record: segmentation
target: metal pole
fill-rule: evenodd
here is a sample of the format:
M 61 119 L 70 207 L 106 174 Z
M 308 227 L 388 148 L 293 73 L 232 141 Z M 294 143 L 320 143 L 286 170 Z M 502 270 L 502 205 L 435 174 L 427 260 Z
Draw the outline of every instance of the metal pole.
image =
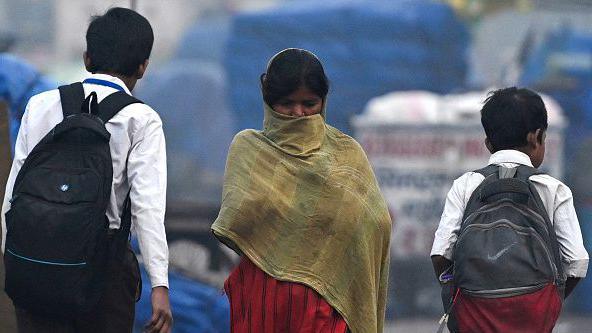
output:
M 133 11 L 137 11 L 137 4 L 138 0 L 130 0 L 130 9 L 135 10 Z

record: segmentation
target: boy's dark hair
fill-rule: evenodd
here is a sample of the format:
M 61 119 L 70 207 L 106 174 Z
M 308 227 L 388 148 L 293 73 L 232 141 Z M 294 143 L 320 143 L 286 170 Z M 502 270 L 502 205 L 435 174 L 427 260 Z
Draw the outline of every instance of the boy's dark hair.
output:
M 87 54 L 91 62 L 89 70 L 93 73 L 102 72 L 120 74 L 126 76 L 132 76 L 145 61 L 149 58 L 153 44 L 154 38 L 152 27 L 146 18 L 134 11 L 126 8 L 115 7 L 108 10 L 103 16 L 93 16 L 86 34 Z
M 496 151 L 507 149 L 513 149 L 525 146 L 527 143 L 527 134 L 538 129 L 546 130 L 548 126 L 547 110 L 542 99 L 537 93 L 525 88 L 510 87 L 490 92 L 481 110 L 481 122 L 487 137 L 495 152 Z M 542 142 L 542 137 L 536 138 Z
M 261 75 L 261 86 L 264 101 L 270 106 L 274 105 L 281 99 L 289 95 L 302 86 L 306 87 L 321 98 L 325 98 L 329 89 L 329 82 L 325 74 L 322 64 L 315 55 L 308 51 L 301 49 L 290 48 L 282 51 L 272 58 L 265 73 Z

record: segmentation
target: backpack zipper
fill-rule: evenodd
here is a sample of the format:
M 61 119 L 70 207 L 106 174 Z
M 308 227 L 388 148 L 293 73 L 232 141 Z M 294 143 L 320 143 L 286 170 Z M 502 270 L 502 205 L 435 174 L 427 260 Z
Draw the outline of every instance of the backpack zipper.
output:
M 6 252 L 17 258 L 31 262 L 41 264 L 59 266 L 82 266 L 87 264 L 86 262 L 72 263 L 62 263 L 46 261 L 30 258 L 23 256 L 17 254 L 7 248 Z
M 528 218 L 529 216 L 519 209 L 516 204 L 508 200 L 504 200 L 500 202 L 497 202 L 484 206 L 472 213 L 463 221 L 463 224 L 466 224 L 477 217 L 478 214 L 486 213 L 498 208 L 506 206 L 512 208 L 519 213 L 524 216 Z M 525 205 L 521 205 L 523 209 L 534 215 L 535 219 L 540 225 L 544 227 L 543 230 L 548 234 L 547 225 L 543 217 L 538 213 Z
M 461 289 L 463 293 L 468 295 L 483 298 L 498 298 L 518 296 L 534 292 L 539 290 L 545 287 L 549 283 L 542 283 L 535 285 L 531 286 L 517 287 L 500 289 L 488 290 L 473 291 L 465 289 Z

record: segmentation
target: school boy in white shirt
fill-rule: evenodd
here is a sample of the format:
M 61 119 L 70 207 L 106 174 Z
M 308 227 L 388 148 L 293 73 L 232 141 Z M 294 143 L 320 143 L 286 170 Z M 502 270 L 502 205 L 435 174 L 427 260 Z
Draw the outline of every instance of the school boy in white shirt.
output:
M 547 126 L 547 113 L 543 102 L 539 95 L 527 89 L 518 89 L 514 87 L 495 91 L 487 98 L 481 111 L 481 119 L 486 135 L 485 145 L 492 154 L 488 164 L 512 168 L 522 165 L 538 168 L 543 161 L 545 150 L 545 137 Z M 565 298 L 571 293 L 578 282 L 586 276 L 589 258 L 584 246 L 581 231 L 574 207 L 572 194 L 569 188 L 560 181 L 546 174 L 536 174 L 529 178 L 539 194 L 556 234 L 561 259 L 566 277 Z M 452 264 L 454 247 L 457 240 L 465 209 L 473 191 L 485 180 L 482 174 L 474 172 L 468 172 L 455 180 L 447 196 L 445 205 L 432 247 L 431 256 L 435 272 L 438 277 Z
M 167 179 L 165 142 L 161 121 L 157 113 L 147 105 L 139 103 L 129 105 L 120 110 L 105 126 L 111 135 L 110 148 L 113 165 L 113 177 L 110 201 L 106 212 L 111 230 L 120 228 L 123 207 L 128 191 L 130 196 L 132 228 L 137 236 L 152 288 L 152 319 L 146 326 L 147 332 L 171 332 L 172 320 L 168 290 L 168 252 L 164 224 Z M 87 49 L 84 53 L 84 62 L 87 70 L 92 73 L 83 83 L 85 95 L 96 92 L 99 102 L 114 92 L 122 91 L 130 95 L 138 79 L 141 79 L 146 70 L 154 39 L 152 28 L 146 18 L 131 10 L 123 8 L 111 8 L 104 15 L 93 17 L 86 34 Z M 97 308 L 83 318 L 67 319 L 42 317 L 22 309 L 17 309 L 18 332 L 132 332 L 136 300 L 140 278 L 135 255 L 130 250 L 119 269 L 123 272 L 111 281 Z M 5 231 L 5 214 L 9 209 L 15 179 L 27 156 L 42 138 L 57 124 L 63 120 L 59 90 L 53 90 L 31 97 L 23 117 L 16 144 L 14 160 L 7 184 L 2 211 L 2 226 Z

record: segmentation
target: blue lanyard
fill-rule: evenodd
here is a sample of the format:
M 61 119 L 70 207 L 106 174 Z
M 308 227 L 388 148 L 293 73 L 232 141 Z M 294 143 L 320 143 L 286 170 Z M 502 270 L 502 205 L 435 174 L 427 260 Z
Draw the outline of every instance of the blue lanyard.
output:
M 113 88 L 120 91 L 125 92 L 125 90 L 119 85 L 115 83 L 109 81 L 93 78 L 88 78 L 83 81 L 83 83 L 93 84 L 105 86 Z

